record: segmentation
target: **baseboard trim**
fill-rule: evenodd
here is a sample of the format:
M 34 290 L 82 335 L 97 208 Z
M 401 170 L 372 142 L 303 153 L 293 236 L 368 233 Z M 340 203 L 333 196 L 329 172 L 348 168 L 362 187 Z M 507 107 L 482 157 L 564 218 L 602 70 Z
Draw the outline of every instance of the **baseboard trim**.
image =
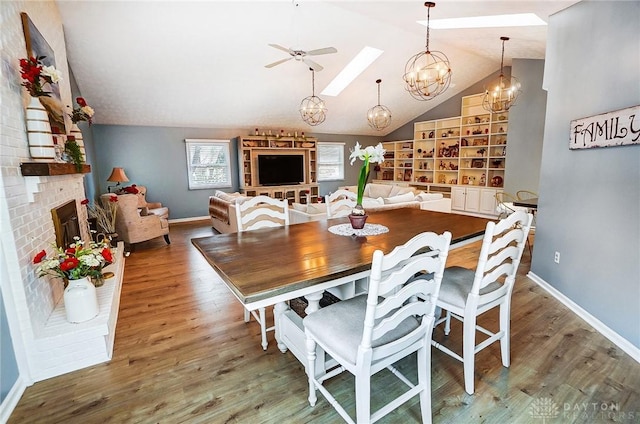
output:
M 573 312 L 594 328 L 601 334 L 633 358 L 636 362 L 640 363 L 640 349 L 603 323 L 548 283 L 531 271 L 526 275 L 529 278 L 555 298 L 566 306 Z
M 169 223 L 180 223 L 198 221 L 206 220 L 210 220 L 210 216 L 206 215 L 208 216 L 194 217 L 183 218 L 173 219 L 169 219 Z
M 23 393 L 25 392 L 27 385 L 24 379 L 19 376 L 11 389 L 8 393 L 6 397 L 0 405 L 0 423 L 4 423 L 8 422 L 10 416 L 17 405 Z

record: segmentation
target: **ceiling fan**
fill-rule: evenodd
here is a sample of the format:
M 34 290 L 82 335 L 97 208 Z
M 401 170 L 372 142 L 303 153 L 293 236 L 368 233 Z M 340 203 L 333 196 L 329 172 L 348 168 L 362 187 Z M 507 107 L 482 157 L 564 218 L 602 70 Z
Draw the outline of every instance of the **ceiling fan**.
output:
M 292 59 L 303 62 L 304 63 L 315 71 L 320 71 L 324 68 L 317 63 L 307 58 L 307 56 L 313 56 L 327 54 L 336 53 L 337 49 L 333 47 L 329 47 L 307 51 L 290 49 L 291 48 L 286 48 L 277 44 L 267 44 L 270 46 L 288 53 L 291 56 L 264 66 L 268 69 Z

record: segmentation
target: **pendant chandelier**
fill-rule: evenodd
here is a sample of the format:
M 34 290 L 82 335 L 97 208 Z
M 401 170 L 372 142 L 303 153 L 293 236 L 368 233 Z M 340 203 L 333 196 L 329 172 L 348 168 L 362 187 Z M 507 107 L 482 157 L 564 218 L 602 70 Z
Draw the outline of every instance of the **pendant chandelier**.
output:
M 521 87 L 519 82 L 516 77 L 511 76 L 510 81 L 505 77 L 503 72 L 504 52 L 504 44 L 510 37 L 499 37 L 502 41 L 502 54 L 499 79 L 489 86 L 494 88 L 492 90 L 486 89 L 483 101 L 483 108 L 486 110 L 494 113 L 506 111 L 512 106 L 514 105 L 521 91 Z
M 384 106 L 380 104 L 380 87 L 381 79 L 377 79 L 376 81 L 378 93 L 378 101 L 377 105 L 368 110 L 367 116 L 368 122 L 371 127 L 376 130 L 380 131 L 389 126 L 391 122 L 391 113 L 388 107 Z
M 437 51 L 430 51 L 429 44 L 429 31 L 430 9 L 435 6 L 435 2 L 425 2 L 425 7 L 427 7 L 427 19 L 426 46 L 425 51 L 420 52 L 409 59 L 405 68 L 405 73 L 403 78 L 405 82 L 405 89 L 410 93 L 412 97 L 418 100 L 430 100 L 442 93 L 449 87 L 451 78 L 452 71 L 447 57 L 444 53 Z
M 323 100 L 316 96 L 315 95 L 315 72 L 313 68 L 309 68 L 312 73 L 312 95 L 303 99 L 300 105 L 299 111 L 304 122 L 312 126 L 318 125 L 325 121 L 327 109 Z

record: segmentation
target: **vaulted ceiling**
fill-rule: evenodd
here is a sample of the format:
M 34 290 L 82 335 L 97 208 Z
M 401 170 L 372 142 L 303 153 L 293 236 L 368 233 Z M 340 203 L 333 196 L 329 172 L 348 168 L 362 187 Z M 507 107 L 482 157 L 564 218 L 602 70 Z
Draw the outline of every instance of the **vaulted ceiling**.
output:
M 426 20 L 426 9 L 421 1 L 182 1 L 88 1 L 58 1 L 65 34 L 68 60 L 82 94 L 96 111 L 94 122 L 104 124 L 216 128 L 229 129 L 289 129 L 330 134 L 385 135 L 499 69 L 501 50 L 500 36 L 511 36 L 505 47 L 505 66 L 510 65 L 512 58 L 545 58 L 547 26 L 439 30 L 431 28 L 430 47 L 448 55 L 453 70 L 452 85 L 444 94 L 430 101 L 416 101 L 404 90 L 402 77 L 407 59 L 425 48 L 426 28 L 416 22 Z M 441 0 L 431 11 L 431 19 L 532 12 L 547 22 L 549 16 L 577 1 L 459 1 Z M 298 110 L 301 99 L 311 95 L 311 73 L 304 62 L 291 60 L 269 69 L 265 65 L 288 57 L 285 52 L 269 47 L 269 42 L 305 51 L 334 46 L 338 53 L 311 57 L 325 68 L 315 74 L 315 93 L 325 100 L 328 110 L 326 122 L 311 128 L 301 120 Z M 337 97 L 329 97 L 319 93 L 365 45 L 380 49 L 385 52 Z M 369 128 L 366 118 L 367 110 L 378 103 L 375 80 L 381 78 L 381 103 L 392 110 L 392 125 L 381 133 Z

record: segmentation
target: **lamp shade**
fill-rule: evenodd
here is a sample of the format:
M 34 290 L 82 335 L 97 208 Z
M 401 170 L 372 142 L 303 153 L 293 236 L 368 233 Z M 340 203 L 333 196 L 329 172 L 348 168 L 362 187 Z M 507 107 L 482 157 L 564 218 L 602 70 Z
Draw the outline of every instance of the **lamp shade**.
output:
M 123 168 L 119 167 L 114 167 L 110 175 L 106 181 L 119 183 L 124 182 L 128 182 L 129 180 L 125 173 Z

